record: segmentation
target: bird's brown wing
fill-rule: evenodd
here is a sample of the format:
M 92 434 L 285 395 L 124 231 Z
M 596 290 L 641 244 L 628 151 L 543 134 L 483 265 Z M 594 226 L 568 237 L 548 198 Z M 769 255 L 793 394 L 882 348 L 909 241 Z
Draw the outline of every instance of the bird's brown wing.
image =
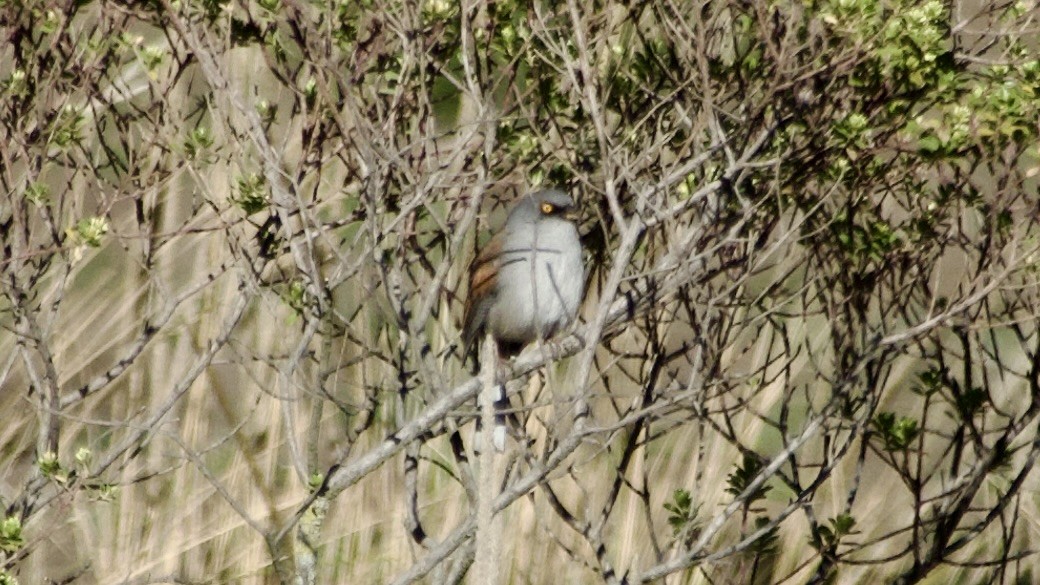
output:
M 469 289 L 464 312 L 463 340 L 465 353 L 469 353 L 475 341 L 484 333 L 487 322 L 488 314 L 492 305 L 496 291 L 498 271 L 502 246 L 502 239 L 496 236 L 485 245 L 471 264 L 470 269 Z

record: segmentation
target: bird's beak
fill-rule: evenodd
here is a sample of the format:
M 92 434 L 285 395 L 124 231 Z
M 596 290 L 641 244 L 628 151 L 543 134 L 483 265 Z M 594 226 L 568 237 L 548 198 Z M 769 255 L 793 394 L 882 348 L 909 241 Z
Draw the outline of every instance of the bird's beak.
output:
M 580 219 L 580 210 L 576 207 L 569 207 L 563 215 L 565 219 L 569 221 L 576 222 Z

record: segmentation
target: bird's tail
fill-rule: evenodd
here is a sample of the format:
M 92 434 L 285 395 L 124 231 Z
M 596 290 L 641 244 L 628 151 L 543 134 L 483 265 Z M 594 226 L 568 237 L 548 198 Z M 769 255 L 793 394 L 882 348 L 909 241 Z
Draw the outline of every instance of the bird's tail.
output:
M 504 452 L 508 429 L 508 415 L 511 405 L 504 384 L 494 384 L 491 390 L 494 412 L 491 438 L 492 444 L 496 451 Z M 478 416 L 474 441 L 474 451 L 479 453 L 483 446 L 483 423 L 482 416 Z
M 498 452 L 503 452 L 505 448 L 506 437 L 507 433 L 507 414 L 511 406 L 503 383 L 495 386 L 494 408 L 495 412 L 494 419 L 494 426 L 492 434 L 493 445 Z

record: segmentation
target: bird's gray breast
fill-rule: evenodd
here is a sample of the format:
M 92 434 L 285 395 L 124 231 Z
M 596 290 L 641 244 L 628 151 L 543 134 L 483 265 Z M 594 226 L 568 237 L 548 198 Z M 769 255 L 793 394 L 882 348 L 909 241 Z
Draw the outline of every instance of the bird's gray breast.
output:
M 488 326 L 495 336 L 502 340 L 527 343 L 539 338 L 549 338 L 574 320 L 582 297 L 584 278 L 579 237 L 574 224 L 561 219 L 553 219 L 527 224 L 524 229 L 513 230 L 508 233 L 503 246 L 496 293 L 499 298 L 488 317 Z

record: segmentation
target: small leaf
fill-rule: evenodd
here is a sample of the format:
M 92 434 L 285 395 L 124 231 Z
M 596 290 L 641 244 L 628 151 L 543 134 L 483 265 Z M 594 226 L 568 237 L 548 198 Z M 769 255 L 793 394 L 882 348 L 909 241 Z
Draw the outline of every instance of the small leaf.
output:
M 728 487 L 726 488 L 726 492 L 738 498 L 753 482 L 762 468 L 762 465 L 757 458 L 749 454 L 745 454 L 742 465 L 738 466 L 727 478 Z M 764 483 L 748 496 L 745 506 L 748 506 L 755 501 L 764 498 L 772 488 Z
M 21 548 L 24 543 L 22 535 L 22 527 L 20 519 L 14 516 L 10 516 L 0 522 L 0 550 L 9 553 L 15 552 Z
M 694 505 L 692 495 L 687 489 L 676 489 L 672 495 L 672 501 L 663 504 L 664 509 L 669 512 L 668 523 L 672 529 L 673 536 L 678 541 L 688 546 L 699 530 L 699 525 L 696 520 L 700 506 Z
M 895 414 L 890 412 L 881 412 L 874 419 L 874 427 L 882 437 L 885 451 L 894 451 L 907 449 L 919 435 L 920 431 L 916 420 L 909 417 L 901 417 L 897 418 Z

